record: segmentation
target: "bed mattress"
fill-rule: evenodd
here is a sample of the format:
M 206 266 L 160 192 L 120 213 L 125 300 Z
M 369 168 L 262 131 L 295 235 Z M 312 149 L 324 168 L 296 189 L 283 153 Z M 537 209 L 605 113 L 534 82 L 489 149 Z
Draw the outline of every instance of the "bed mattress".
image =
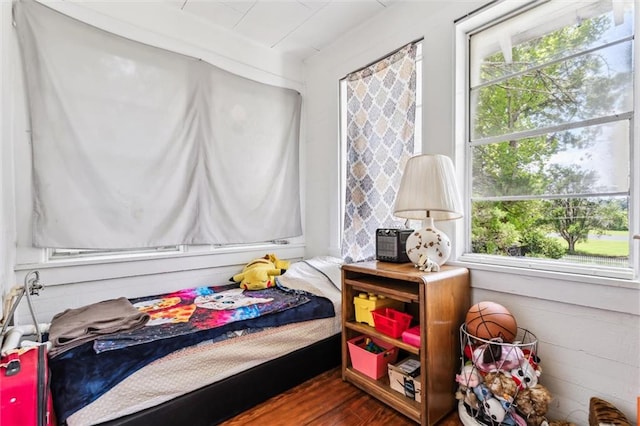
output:
M 241 333 L 236 337 L 217 342 L 208 341 L 176 351 L 147 365 L 130 375 L 92 403 L 77 411 L 67 419 L 68 426 L 91 425 L 114 419 L 149 408 L 244 371 L 252 367 L 287 354 L 339 333 L 341 329 L 340 259 L 322 257 L 296 263 L 278 280 L 287 287 L 306 291 L 328 298 L 333 304 L 337 316 L 270 328 L 256 333 Z

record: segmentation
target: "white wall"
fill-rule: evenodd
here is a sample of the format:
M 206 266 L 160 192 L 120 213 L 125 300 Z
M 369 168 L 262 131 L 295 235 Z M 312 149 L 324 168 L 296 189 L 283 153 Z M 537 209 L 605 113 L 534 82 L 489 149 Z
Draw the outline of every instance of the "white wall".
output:
M 4 36 L 6 28 L 10 21 L 11 11 L 9 2 L 0 2 L 0 30 L 2 34 L 0 38 L 0 52 L 4 52 L 0 55 L 0 92 L 2 96 L 0 102 L 0 294 L 4 293 L 13 279 L 13 261 L 14 251 L 12 247 L 15 241 L 15 236 L 10 225 L 13 221 L 13 187 L 7 183 L 12 181 L 12 146 L 10 142 L 11 114 L 10 116 L 11 107 L 9 97 L 5 95 L 10 82 L 10 64 L 8 55 L 4 54 L 9 50 L 9 37 Z M 0 306 L 0 317 L 3 317 L 3 306 Z
M 458 263 L 471 269 L 473 303 L 483 300 L 493 300 L 508 307 L 516 317 L 519 325 L 537 335 L 543 370 L 541 381 L 555 395 L 548 415 L 554 419 L 572 421 L 579 425 L 588 425 L 588 405 L 590 396 L 599 396 L 618 406 L 634 423 L 637 419 L 636 400 L 640 393 L 640 295 L 638 282 L 574 276 L 550 272 L 533 271 L 526 274 L 514 269 Z M 424 37 L 423 54 L 423 152 L 442 153 L 459 159 L 461 152 L 456 149 L 454 141 L 454 20 L 474 10 L 486 2 L 460 1 L 395 2 L 384 13 L 365 23 L 307 62 L 307 99 L 306 104 L 308 145 L 306 193 L 315 195 L 308 203 L 306 222 L 313 225 L 306 234 L 307 254 L 338 253 L 339 200 L 342 195 L 338 193 L 339 166 L 339 125 L 338 80 L 350 72 L 417 38 Z
M 31 175 L 29 130 L 19 53 L 15 30 L 11 24 L 11 2 L 1 1 L 0 6 L 0 20 L 2 101 L 0 105 L 0 292 L 5 295 L 10 287 L 22 283 L 25 275 L 32 270 L 38 270 L 46 286 L 41 295 L 33 299 L 39 321 L 46 322 L 55 314 L 65 309 L 119 296 L 132 297 L 159 293 L 201 285 L 224 283 L 251 259 L 272 252 L 285 259 L 296 259 L 304 256 L 303 239 L 287 246 L 260 246 L 250 249 L 229 249 L 213 251 L 203 246 L 177 256 L 143 256 L 133 260 L 109 259 L 94 262 L 78 261 L 49 261 L 44 250 L 31 248 Z M 236 74 L 265 83 L 294 89 L 304 94 L 303 65 L 299 60 L 283 56 L 246 40 L 235 37 L 180 12 L 178 7 L 167 2 L 85 2 L 81 4 L 58 0 L 45 3 L 55 9 L 101 28 L 131 39 L 202 59 Z M 18 323 L 31 322 L 24 301 L 17 312 L 16 319 Z

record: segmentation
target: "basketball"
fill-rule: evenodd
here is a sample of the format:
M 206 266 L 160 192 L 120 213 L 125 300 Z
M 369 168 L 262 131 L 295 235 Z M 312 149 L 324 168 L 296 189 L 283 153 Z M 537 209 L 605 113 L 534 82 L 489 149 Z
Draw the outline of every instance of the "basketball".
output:
M 468 310 L 465 321 L 467 332 L 474 336 L 482 339 L 489 340 L 501 338 L 503 343 L 512 343 L 517 333 L 517 323 L 515 317 L 503 306 L 495 302 L 483 301 L 474 305 Z

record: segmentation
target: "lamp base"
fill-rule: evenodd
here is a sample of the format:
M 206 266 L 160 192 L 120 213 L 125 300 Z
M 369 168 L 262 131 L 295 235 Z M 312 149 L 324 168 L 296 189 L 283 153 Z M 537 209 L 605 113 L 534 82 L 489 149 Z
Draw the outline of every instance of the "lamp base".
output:
M 431 261 L 439 266 L 445 263 L 449 257 L 451 252 L 451 243 L 449 237 L 434 226 L 432 218 L 428 218 L 426 227 L 420 230 L 415 231 L 407 238 L 406 245 L 406 252 L 411 262 L 418 268 L 425 261 L 424 256 L 428 256 Z

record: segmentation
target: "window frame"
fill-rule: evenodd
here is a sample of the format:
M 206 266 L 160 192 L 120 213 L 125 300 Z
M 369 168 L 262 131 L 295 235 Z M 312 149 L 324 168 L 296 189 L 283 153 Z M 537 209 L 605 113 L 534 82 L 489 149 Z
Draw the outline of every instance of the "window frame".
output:
M 640 7 L 635 4 L 634 13 L 634 91 L 635 95 L 630 119 L 630 157 L 629 228 L 630 268 L 617 268 L 601 266 L 581 265 L 542 259 L 526 258 L 512 258 L 495 255 L 471 253 L 471 218 L 469 214 L 465 215 L 461 225 L 462 233 L 457 234 L 454 263 L 472 264 L 482 269 L 493 266 L 526 273 L 546 273 L 550 271 L 558 272 L 564 276 L 590 276 L 639 281 L 640 275 L 640 240 L 634 239 L 634 235 L 640 233 L 640 174 L 633 168 L 640 164 L 640 151 L 638 141 L 640 134 L 640 124 L 635 111 L 640 111 L 640 78 L 638 78 L 638 60 L 640 48 L 636 38 L 639 26 Z M 458 168 L 463 170 L 459 174 L 463 179 L 463 201 L 467 212 L 471 211 L 472 174 L 470 134 L 471 130 L 470 103 L 470 36 L 498 22 L 528 11 L 549 1 L 535 0 L 525 3 L 512 0 L 506 0 L 497 4 L 491 3 L 466 16 L 455 21 L 454 71 L 455 73 L 454 120 L 456 124 L 454 134 L 456 152 L 455 161 Z
M 273 248 L 299 243 L 302 237 L 295 237 L 262 242 L 240 244 L 228 244 L 178 245 L 154 247 L 134 249 L 104 249 L 44 248 L 46 261 L 51 262 L 79 261 L 98 262 L 102 260 L 118 259 L 123 260 L 132 260 L 142 258 L 158 258 L 170 256 L 179 256 L 189 254 L 196 254 L 222 252 L 230 249 L 234 250 L 251 249 L 259 247 Z

